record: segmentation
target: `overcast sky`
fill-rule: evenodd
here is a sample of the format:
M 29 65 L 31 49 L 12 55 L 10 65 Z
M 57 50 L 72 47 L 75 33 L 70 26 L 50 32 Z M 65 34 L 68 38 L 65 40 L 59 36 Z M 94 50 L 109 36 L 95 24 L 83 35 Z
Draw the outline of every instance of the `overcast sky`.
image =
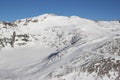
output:
M 83 18 L 86 18 L 96 20 L 111 20 L 120 19 L 120 0 L 0 0 L 0 21 L 13 21 L 17 19 L 32 17 L 47 13 L 58 14 L 56 15 L 70 16 L 74 15 L 79 16 Z

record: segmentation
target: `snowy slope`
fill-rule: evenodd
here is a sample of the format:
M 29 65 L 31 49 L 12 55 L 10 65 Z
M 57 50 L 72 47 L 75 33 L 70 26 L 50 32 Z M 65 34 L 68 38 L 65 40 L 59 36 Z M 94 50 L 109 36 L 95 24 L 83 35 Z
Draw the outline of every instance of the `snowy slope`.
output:
M 40 16 L 36 17 L 18 20 L 15 21 L 11 23 L 7 22 L 0 22 L 0 80 L 89 80 L 119 80 L 120 74 L 120 40 L 120 25 L 119 21 L 95 21 L 87 19 L 84 19 L 77 16 L 69 16 L 71 17 L 64 16 L 60 16 L 52 14 L 45 14 Z

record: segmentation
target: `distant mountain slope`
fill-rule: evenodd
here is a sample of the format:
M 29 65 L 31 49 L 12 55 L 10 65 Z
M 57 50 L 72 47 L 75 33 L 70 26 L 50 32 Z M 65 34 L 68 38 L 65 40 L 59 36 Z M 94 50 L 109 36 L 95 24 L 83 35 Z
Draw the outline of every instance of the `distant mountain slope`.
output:
M 40 16 L 36 17 L 17 20 L 11 23 L 7 22 L 0 22 L 0 80 L 89 80 L 120 80 L 120 25 L 119 21 L 95 21 L 78 17 L 79 16 L 69 16 L 71 17 L 64 16 L 60 16 L 52 14 L 45 14 Z

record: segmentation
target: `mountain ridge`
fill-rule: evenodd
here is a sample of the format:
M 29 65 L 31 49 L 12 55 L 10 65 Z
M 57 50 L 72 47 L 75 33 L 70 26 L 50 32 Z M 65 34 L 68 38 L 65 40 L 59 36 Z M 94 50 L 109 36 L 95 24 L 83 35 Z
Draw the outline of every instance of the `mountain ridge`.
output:
M 6 22 L 0 23 L 0 76 L 0 80 L 89 80 L 87 79 L 94 80 L 119 80 L 120 76 L 119 74 L 120 66 L 119 68 L 120 56 L 119 58 L 120 52 L 119 54 L 120 46 L 119 42 L 120 38 L 120 25 L 119 21 L 95 21 L 74 16 L 69 17 L 65 16 L 61 16 L 50 14 L 46 14 L 36 17 L 18 20 L 17 20 L 13 23 Z

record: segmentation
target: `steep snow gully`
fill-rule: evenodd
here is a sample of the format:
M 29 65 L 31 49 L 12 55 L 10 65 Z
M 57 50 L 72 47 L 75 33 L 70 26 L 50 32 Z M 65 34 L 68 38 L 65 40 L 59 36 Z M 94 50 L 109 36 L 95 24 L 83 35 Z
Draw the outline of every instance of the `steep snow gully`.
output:
M 60 16 L 52 14 L 45 14 L 40 16 L 36 17 L 17 20 L 11 23 L 7 22 L 0 22 L 0 80 L 89 80 L 120 80 L 120 25 L 119 21 L 95 21 L 78 17 L 79 16 L 69 16 L 71 17 L 64 16 Z

